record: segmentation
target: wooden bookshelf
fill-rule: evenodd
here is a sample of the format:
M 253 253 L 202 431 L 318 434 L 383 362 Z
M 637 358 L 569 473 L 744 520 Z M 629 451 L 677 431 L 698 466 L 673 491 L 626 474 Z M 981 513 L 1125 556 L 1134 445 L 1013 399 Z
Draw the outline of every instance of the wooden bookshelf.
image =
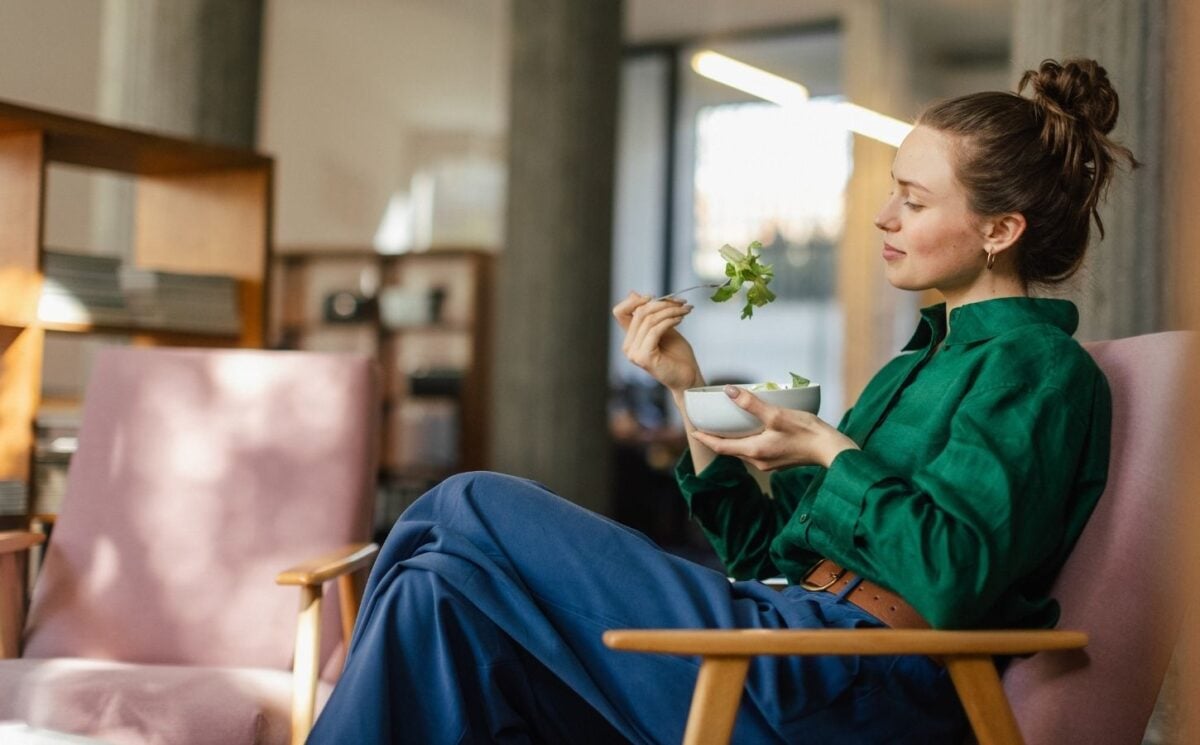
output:
M 250 150 L 224 147 L 115 126 L 0 101 L 0 480 L 24 482 L 30 488 L 35 416 L 39 409 L 44 341 L 47 332 L 78 334 L 116 333 L 129 335 L 135 344 L 258 347 L 264 344 L 266 296 L 270 264 L 273 160 Z M 133 245 L 128 259 L 136 268 L 168 272 L 229 275 L 237 280 L 241 323 L 237 334 L 210 334 L 161 328 L 107 326 L 84 323 L 43 323 L 37 316 L 43 281 L 46 175 L 50 163 L 126 174 L 135 180 Z M 13 522 L 0 517 L 0 528 Z
M 382 417 L 381 478 L 417 482 L 437 481 L 454 472 L 486 468 L 491 344 L 488 313 L 495 255 L 491 251 L 448 247 L 397 255 L 382 255 L 370 249 L 322 247 L 282 247 L 275 257 L 271 344 L 278 347 L 359 351 L 376 357 L 382 371 L 384 396 Z M 457 423 L 454 453 L 425 462 L 411 458 L 413 438 L 422 434 L 404 426 L 408 413 L 428 402 L 452 412 Z M 440 313 L 402 323 L 389 319 L 383 298 L 392 288 L 408 288 L 416 292 L 438 288 L 444 292 Z M 354 282 L 365 271 L 378 283 L 374 292 L 363 294 L 367 309 L 353 321 L 331 322 L 323 317 L 322 301 L 331 291 L 359 291 Z M 415 396 L 409 388 L 413 373 L 426 368 L 454 370 L 462 375 L 456 394 Z

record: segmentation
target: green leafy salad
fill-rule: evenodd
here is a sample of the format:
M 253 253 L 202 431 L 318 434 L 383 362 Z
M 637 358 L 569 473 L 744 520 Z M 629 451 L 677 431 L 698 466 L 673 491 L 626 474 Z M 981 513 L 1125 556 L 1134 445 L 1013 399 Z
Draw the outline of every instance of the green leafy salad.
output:
M 794 373 L 789 373 L 791 377 L 791 384 L 789 387 L 793 389 L 806 387 L 810 385 L 811 381 Z M 783 387 L 776 383 L 772 382 L 767 382 L 761 384 L 755 385 L 749 388 L 750 391 L 776 390 L 783 390 Z
M 776 299 L 776 296 L 767 286 L 773 277 L 773 266 L 760 262 L 758 253 L 764 248 L 759 241 L 753 241 L 744 253 L 726 244 L 719 249 L 719 253 L 726 261 L 725 274 L 729 279 L 717 289 L 711 300 L 718 302 L 724 302 L 735 296 L 744 286 L 746 289 L 746 302 L 742 310 L 741 319 L 752 318 L 754 307 L 761 307 Z

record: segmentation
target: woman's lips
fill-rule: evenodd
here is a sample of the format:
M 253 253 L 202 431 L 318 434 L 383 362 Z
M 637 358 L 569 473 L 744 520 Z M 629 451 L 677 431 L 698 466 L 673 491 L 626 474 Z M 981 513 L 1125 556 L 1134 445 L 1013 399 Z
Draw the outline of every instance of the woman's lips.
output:
M 885 243 L 883 246 L 882 255 L 886 261 L 890 261 L 898 259 L 904 256 L 905 252 L 901 251 L 890 245 Z

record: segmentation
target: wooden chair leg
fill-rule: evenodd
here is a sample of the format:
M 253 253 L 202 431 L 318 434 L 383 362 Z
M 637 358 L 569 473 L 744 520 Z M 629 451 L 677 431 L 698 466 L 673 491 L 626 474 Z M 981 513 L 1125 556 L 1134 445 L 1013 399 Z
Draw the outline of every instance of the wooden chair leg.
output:
M 684 745 L 726 745 L 731 737 L 750 661 L 749 657 L 712 656 L 703 658 L 686 726 Z
M 992 656 L 949 656 L 944 659 L 949 673 L 961 700 L 979 745 L 1025 745 L 1010 706 L 1002 688 Z
M 320 647 L 320 619 L 322 592 L 321 585 L 301 585 L 301 605 L 298 623 L 293 671 L 293 700 L 291 745 L 303 745 L 312 727 L 314 717 Z
M 23 552 L 0 554 L 0 659 L 19 658 L 25 611 L 25 564 Z

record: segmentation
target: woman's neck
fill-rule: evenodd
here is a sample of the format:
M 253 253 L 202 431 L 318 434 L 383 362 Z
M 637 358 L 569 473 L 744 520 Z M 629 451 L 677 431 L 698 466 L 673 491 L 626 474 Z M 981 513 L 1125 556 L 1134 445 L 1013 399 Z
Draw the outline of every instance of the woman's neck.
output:
M 947 331 L 949 328 L 949 321 L 951 312 L 958 307 L 971 303 L 995 299 L 1014 297 L 1028 297 L 1028 291 L 1026 285 L 1014 277 L 1001 276 L 989 277 L 986 282 L 977 283 L 970 287 L 955 291 L 951 290 L 941 290 L 946 304 Z

